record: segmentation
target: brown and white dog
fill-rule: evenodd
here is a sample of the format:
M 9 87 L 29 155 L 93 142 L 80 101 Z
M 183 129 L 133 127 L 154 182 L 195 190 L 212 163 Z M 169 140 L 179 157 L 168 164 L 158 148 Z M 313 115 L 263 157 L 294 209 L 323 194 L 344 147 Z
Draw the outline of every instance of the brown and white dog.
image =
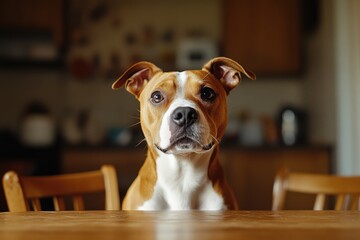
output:
M 137 177 L 130 187 L 124 199 L 122 207 L 123 210 L 187 210 L 191 209 L 208 210 L 230 210 L 237 209 L 237 203 L 232 192 L 225 179 L 222 167 L 219 162 L 219 144 L 227 125 L 227 103 L 226 98 L 230 91 L 240 83 L 242 73 L 251 79 L 255 79 L 255 75 L 231 59 L 223 57 L 211 59 L 201 70 L 192 70 L 180 72 L 164 72 L 152 63 L 148 62 L 140 62 L 132 66 L 112 84 L 113 89 L 119 89 L 122 85 L 140 101 L 140 118 L 141 126 L 147 142 L 147 157 Z

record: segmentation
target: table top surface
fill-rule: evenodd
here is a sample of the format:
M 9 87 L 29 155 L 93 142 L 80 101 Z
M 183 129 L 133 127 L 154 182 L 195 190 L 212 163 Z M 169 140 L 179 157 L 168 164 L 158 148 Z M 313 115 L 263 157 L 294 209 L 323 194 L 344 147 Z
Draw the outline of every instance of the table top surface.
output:
M 0 239 L 50 239 L 54 240 L 61 239 L 172 239 L 275 239 L 344 239 L 360 239 L 360 211 L 281 211 L 277 212 L 269 211 L 168 211 L 151 212 L 131 211 L 85 211 L 81 212 L 69 211 L 53 212 L 0 213 Z

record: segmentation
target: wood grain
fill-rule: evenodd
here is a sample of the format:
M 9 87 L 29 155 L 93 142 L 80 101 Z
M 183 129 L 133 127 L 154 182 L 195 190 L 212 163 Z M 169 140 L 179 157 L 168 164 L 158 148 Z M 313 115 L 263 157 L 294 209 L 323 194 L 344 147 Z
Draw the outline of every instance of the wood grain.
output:
M 308 238 L 315 239 L 360 239 L 360 211 L 244 211 L 207 212 L 199 211 L 174 211 L 152 212 L 130 211 L 87 211 L 77 212 L 69 211 L 67 212 L 48 212 L 0 213 L 0 239 L 50 239 L 54 240 L 71 238 L 72 239 L 187 239 L 290 239 L 304 239 Z
M 284 210 L 284 208 L 286 197 L 285 197 L 288 192 L 295 192 L 315 195 L 316 197 L 315 203 L 313 209 L 318 210 L 331 209 L 326 206 L 326 197 L 332 197 L 336 199 L 335 207 L 332 209 L 339 210 L 360 210 L 359 205 L 360 183 L 360 176 L 343 176 L 327 174 L 314 174 L 299 172 L 291 172 L 288 168 L 283 167 L 278 170 L 275 180 L 273 191 L 273 203 L 272 210 Z
M 95 171 L 83 172 L 69 174 L 46 176 L 19 176 L 15 171 L 8 171 L 3 177 L 3 186 L 9 211 L 14 212 L 22 212 L 31 210 L 28 203 L 30 201 L 34 211 L 41 211 L 40 198 L 53 197 L 54 209 L 58 211 L 66 210 L 65 197 L 69 197 L 73 199 L 74 206 L 73 209 L 78 210 L 84 210 L 84 204 L 81 196 L 95 192 L 105 193 L 106 197 L 105 210 L 120 210 L 120 200 L 118 190 L 116 170 L 112 165 L 103 165 L 100 170 Z
M 226 0 L 223 1 L 224 11 L 223 18 L 224 26 L 224 51 L 225 55 L 237 61 L 245 67 L 253 71 L 258 75 L 281 75 L 298 74 L 301 70 L 301 20 L 300 13 L 301 1 L 297 0 Z

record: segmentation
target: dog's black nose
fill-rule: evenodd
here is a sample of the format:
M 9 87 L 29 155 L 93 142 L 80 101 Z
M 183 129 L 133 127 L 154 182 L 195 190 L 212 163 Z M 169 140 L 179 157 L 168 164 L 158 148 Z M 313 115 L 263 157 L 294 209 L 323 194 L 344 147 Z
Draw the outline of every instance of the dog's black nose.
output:
M 185 126 L 186 127 L 192 125 L 198 119 L 198 115 L 197 111 L 193 108 L 189 107 L 177 107 L 172 114 L 172 121 L 177 125 L 181 127 Z

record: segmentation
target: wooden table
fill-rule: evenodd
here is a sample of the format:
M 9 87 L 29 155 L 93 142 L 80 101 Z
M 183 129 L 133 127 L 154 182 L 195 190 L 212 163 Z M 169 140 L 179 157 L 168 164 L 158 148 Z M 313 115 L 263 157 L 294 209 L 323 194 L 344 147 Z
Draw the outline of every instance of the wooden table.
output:
M 212 239 L 288 239 L 292 240 L 299 239 L 305 240 L 314 239 L 360 239 L 360 211 L 343 212 L 339 211 L 283 211 L 279 212 L 263 211 L 234 211 L 216 212 L 186 211 L 172 212 L 168 211 L 160 212 L 94 211 L 70 212 L 52 212 L 0 213 L 0 239 L 8 240 L 19 239 L 45 239 L 49 240 L 66 239 L 114 239 L 118 240 L 125 239 L 183 239 L 187 240 Z

